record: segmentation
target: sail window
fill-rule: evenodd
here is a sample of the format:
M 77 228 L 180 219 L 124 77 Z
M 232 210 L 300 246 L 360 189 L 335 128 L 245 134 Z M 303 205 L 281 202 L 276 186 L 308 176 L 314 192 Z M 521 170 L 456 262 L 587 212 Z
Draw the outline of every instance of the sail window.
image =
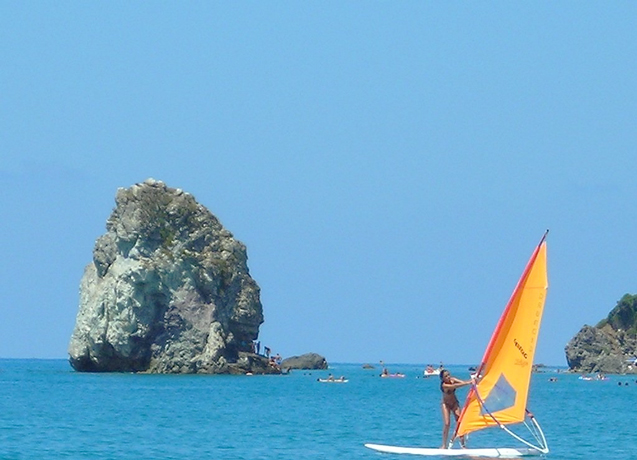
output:
M 489 413 L 492 414 L 509 408 L 514 406 L 517 393 L 515 389 L 511 385 L 503 374 L 500 375 L 496 383 L 487 397 L 484 401 L 484 407 L 481 408 L 481 412 L 483 416 Z

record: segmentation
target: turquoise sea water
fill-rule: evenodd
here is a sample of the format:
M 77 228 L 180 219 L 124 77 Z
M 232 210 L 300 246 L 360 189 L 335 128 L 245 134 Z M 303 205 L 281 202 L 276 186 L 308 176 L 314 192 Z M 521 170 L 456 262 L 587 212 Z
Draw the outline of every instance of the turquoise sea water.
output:
M 406 457 L 374 452 L 363 447 L 365 442 L 413 446 L 439 447 L 441 434 L 440 395 L 437 378 L 421 378 L 423 366 L 388 364 L 390 372 L 405 372 L 405 379 L 382 379 L 378 377 L 379 369 L 365 371 L 360 364 L 335 364 L 327 371 L 294 371 L 288 376 L 177 376 L 118 374 L 84 374 L 74 372 L 65 360 L 0 360 L 0 459 L 7 459 L 319 459 L 388 459 Z M 548 372 L 533 375 L 530 406 L 544 429 L 553 459 L 637 459 L 637 377 L 612 376 L 606 381 L 581 381 L 576 375 Z M 474 434 L 470 440 L 471 447 L 483 447 L 493 441 L 501 447 L 515 446 L 515 442 L 506 442 L 497 428 L 494 433 Z M 328 384 L 316 382 L 318 377 L 326 377 L 329 372 L 350 378 L 347 384 Z M 467 366 L 449 366 L 452 373 L 461 378 L 468 378 Z M 458 390 L 462 402 L 466 390 Z M 548 381 L 557 375 L 557 382 Z

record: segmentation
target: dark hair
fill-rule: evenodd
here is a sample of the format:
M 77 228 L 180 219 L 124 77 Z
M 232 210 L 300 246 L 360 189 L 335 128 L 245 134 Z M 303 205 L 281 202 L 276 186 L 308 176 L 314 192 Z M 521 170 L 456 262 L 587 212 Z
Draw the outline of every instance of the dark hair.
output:
M 440 391 L 444 393 L 443 385 L 444 379 L 444 375 L 450 373 L 445 369 L 441 369 L 439 376 L 440 380 Z

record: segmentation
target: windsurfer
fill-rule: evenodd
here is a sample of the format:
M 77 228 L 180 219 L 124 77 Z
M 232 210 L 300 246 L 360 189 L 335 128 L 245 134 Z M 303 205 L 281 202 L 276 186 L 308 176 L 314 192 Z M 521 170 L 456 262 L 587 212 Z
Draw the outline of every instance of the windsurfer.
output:
M 463 387 L 471 384 L 471 381 L 463 381 L 451 376 L 448 370 L 442 370 L 440 374 L 441 383 L 440 388 L 443 396 L 442 399 L 442 409 L 443 425 L 442 448 L 444 449 L 448 447 L 447 443 L 449 434 L 450 422 L 450 416 L 453 412 L 456 422 L 460 416 L 460 405 L 455 392 L 457 388 Z M 464 437 L 460 437 L 459 440 L 462 447 L 465 447 L 464 441 Z

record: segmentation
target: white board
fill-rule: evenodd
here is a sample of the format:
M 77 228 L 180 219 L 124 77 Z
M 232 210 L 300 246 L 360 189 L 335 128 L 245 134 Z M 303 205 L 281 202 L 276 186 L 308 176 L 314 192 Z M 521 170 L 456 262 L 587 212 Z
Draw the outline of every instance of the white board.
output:
M 424 456 L 469 457 L 498 458 L 517 458 L 525 456 L 543 454 L 539 450 L 526 448 L 487 448 L 469 449 L 455 448 L 449 449 L 431 448 L 391 446 L 374 444 L 365 444 L 365 447 L 381 452 L 399 454 L 407 454 Z

